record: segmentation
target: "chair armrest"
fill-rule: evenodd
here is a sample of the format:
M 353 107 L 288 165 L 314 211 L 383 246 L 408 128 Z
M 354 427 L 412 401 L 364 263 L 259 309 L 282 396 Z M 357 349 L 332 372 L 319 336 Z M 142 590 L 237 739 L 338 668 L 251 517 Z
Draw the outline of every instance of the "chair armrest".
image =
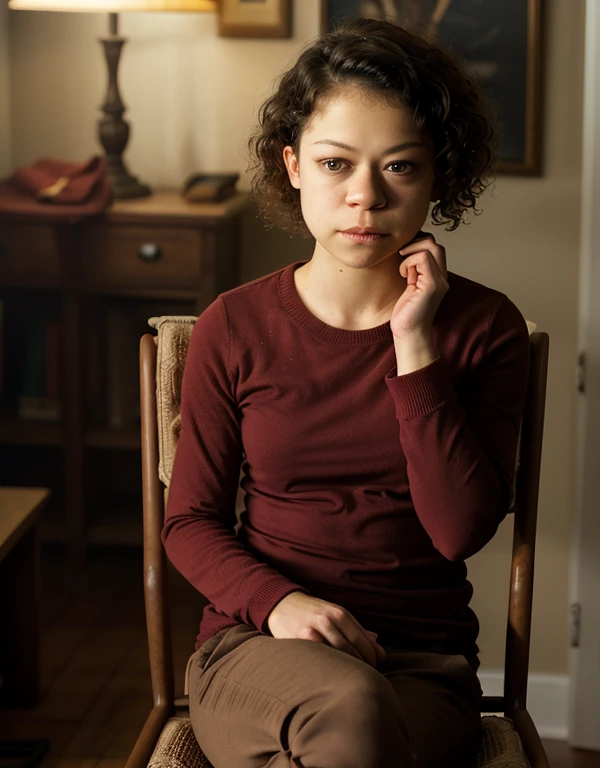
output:
M 519 707 L 515 707 L 511 714 L 514 726 L 522 742 L 523 748 L 532 768 L 551 768 L 540 737 L 531 717 L 526 709 Z
M 151 711 L 124 768 L 147 768 L 149 762 L 157 742 L 166 723 L 172 713 L 172 709 L 166 706 L 155 706 Z

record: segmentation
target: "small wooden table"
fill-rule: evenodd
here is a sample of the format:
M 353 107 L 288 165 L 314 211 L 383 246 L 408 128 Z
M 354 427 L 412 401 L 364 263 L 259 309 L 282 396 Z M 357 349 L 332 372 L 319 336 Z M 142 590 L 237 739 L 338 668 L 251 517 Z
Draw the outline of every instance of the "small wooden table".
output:
M 25 421 L 12 409 L 0 410 L 0 460 L 18 444 L 22 459 L 38 465 L 39 446 L 46 446 L 63 458 L 61 471 L 39 481 L 64 498 L 62 517 L 53 524 L 40 526 L 42 538 L 66 544 L 72 570 L 82 569 L 88 547 L 142 544 L 139 490 L 138 476 L 119 475 L 114 484 L 107 483 L 105 470 L 86 469 L 86 459 L 100 448 L 108 461 L 119 462 L 125 450 L 133 460 L 140 449 L 140 432 L 135 417 L 140 375 L 119 358 L 132 359 L 129 349 L 136 348 L 148 317 L 166 314 L 198 315 L 221 293 L 238 285 L 243 211 L 247 206 L 247 195 L 243 192 L 218 203 L 189 203 L 175 190 L 158 192 L 147 198 L 115 201 L 102 215 L 90 217 L 78 223 L 50 216 L 48 208 L 35 215 L 0 212 L 0 291 L 5 301 L 4 325 L 19 324 L 33 315 L 46 323 L 47 312 L 36 305 L 38 292 L 52 297 L 50 304 L 61 319 L 58 358 L 61 364 L 61 422 Z M 5 369 L 23 364 L 19 344 L 5 345 Z M 85 500 L 94 500 L 92 512 Z
M 12 706 L 34 706 L 39 702 L 40 686 L 39 663 L 39 570 L 38 541 L 36 521 L 49 496 L 49 489 L 1 487 L 0 492 L 0 677 L 0 703 Z

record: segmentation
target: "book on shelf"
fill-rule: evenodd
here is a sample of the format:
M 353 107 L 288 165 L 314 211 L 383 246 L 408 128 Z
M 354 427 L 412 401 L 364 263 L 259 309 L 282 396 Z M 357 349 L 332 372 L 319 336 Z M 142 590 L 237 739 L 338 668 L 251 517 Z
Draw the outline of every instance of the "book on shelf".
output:
M 125 429 L 137 425 L 140 417 L 139 390 L 139 344 L 140 334 L 139 329 L 140 321 L 139 316 L 132 307 L 119 304 L 107 306 L 106 315 L 107 341 L 107 425 L 112 429 Z
M 91 302 L 86 309 L 85 328 L 85 345 L 83 350 L 84 360 L 84 397 L 86 420 L 88 425 L 93 428 L 106 425 L 107 369 L 105 357 L 106 336 L 105 317 L 97 302 Z
M 17 410 L 19 418 L 27 420 L 58 421 L 61 416 L 60 389 L 60 324 L 58 318 L 51 311 L 41 310 L 32 314 L 28 321 L 24 347 L 24 363 Z

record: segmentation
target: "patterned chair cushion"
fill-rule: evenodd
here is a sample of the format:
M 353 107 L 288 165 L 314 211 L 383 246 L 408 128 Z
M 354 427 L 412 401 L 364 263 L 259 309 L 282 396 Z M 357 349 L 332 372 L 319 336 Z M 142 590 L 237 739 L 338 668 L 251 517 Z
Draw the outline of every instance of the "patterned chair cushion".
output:
M 157 332 L 157 369 L 156 390 L 159 446 L 159 478 L 167 489 L 170 482 L 175 452 L 181 428 L 180 408 L 181 404 L 181 388 L 184 366 L 187 355 L 191 333 L 197 318 L 193 316 L 164 316 L 150 318 L 148 322 Z
M 148 768 L 213 768 L 202 752 L 193 733 L 189 717 L 180 716 L 172 718 L 166 723 L 149 763 Z M 493 716 L 484 716 L 482 720 L 482 741 L 477 758 L 471 768 L 530 768 L 530 764 L 524 754 L 519 737 L 509 719 Z

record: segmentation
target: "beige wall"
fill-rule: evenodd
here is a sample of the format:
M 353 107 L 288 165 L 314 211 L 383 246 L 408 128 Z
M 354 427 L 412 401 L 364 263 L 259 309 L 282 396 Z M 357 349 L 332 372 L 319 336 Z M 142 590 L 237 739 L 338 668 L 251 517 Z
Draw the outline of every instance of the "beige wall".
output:
M 3 2 L 0 5 L 0 179 L 8 173 L 10 166 L 10 125 L 9 102 L 9 64 L 8 9 L 7 4 Z
M 584 0 L 551 0 L 548 4 L 545 129 L 545 177 L 538 179 L 500 178 L 485 200 L 483 216 L 447 238 L 450 263 L 459 271 L 506 292 L 521 309 L 524 315 L 550 334 L 551 342 L 545 438 L 541 483 L 532 636 L 531 670 L 535 672 L 567 672 L 569 561 L 573 518 L 576 393 L 579 222 Z M 509 523 L 493 542 L 472 561 L 471 573 L 479 591 L 474 602 L 482 621 L 481 648 L 494 650 L 482 654 L 482 666 L 495 667 L 500 663 L 498 641 L 505 631 L 495 606 L 500 600 L 501 583 L 506 572 L 494 576 L 494 565 L 501 569 L 504 555 L 509 552 Z
M 565 673 L 567 669 L 568 563 L 572 521 L 578 263 L 583 0 L 548 0 L 545 131 L 546 139 L 545 175 L 540 179 L 500 178 L 484 200 L 485 213 L 455 234 L 436 233 L 447 245 L 451 269 L 506 292 L 529 318 L 551 334 L 551 362 L 540 512 L 531 668 L 535 672 Z M 217 38 L 215 17 L 124 16 L 121 31 L 131 37 L 122 60 L 121 90 L 134 130 L 127 155 L 131 170 L 153 186 L 178 186 L 192 170 L 244 170 L 243 148 L 257 108 L 275 74 L 281 72 L 318 28 L 319 0 L 295 0 L 295 38 L 282 41 L 227 40 Z M 95 122 L 104 87 L 104 69 L 96 37 L 103 32 L 105 18 L 92 16 L 11 13 L 12 163 L 24 163 L 46 153 L 79 160 L 96 151 Z M 504 639 L 509 526 L 507 522 L 494 542 L 470 564 L 477 590 L 475 605 L 482 619 L 483 667 L 500 667 Z M 267 232 L 250 212 L 244 223 L 243 280 L 247 280 L 310 254 L 309 241 L 296 242 L 276 231 Z

